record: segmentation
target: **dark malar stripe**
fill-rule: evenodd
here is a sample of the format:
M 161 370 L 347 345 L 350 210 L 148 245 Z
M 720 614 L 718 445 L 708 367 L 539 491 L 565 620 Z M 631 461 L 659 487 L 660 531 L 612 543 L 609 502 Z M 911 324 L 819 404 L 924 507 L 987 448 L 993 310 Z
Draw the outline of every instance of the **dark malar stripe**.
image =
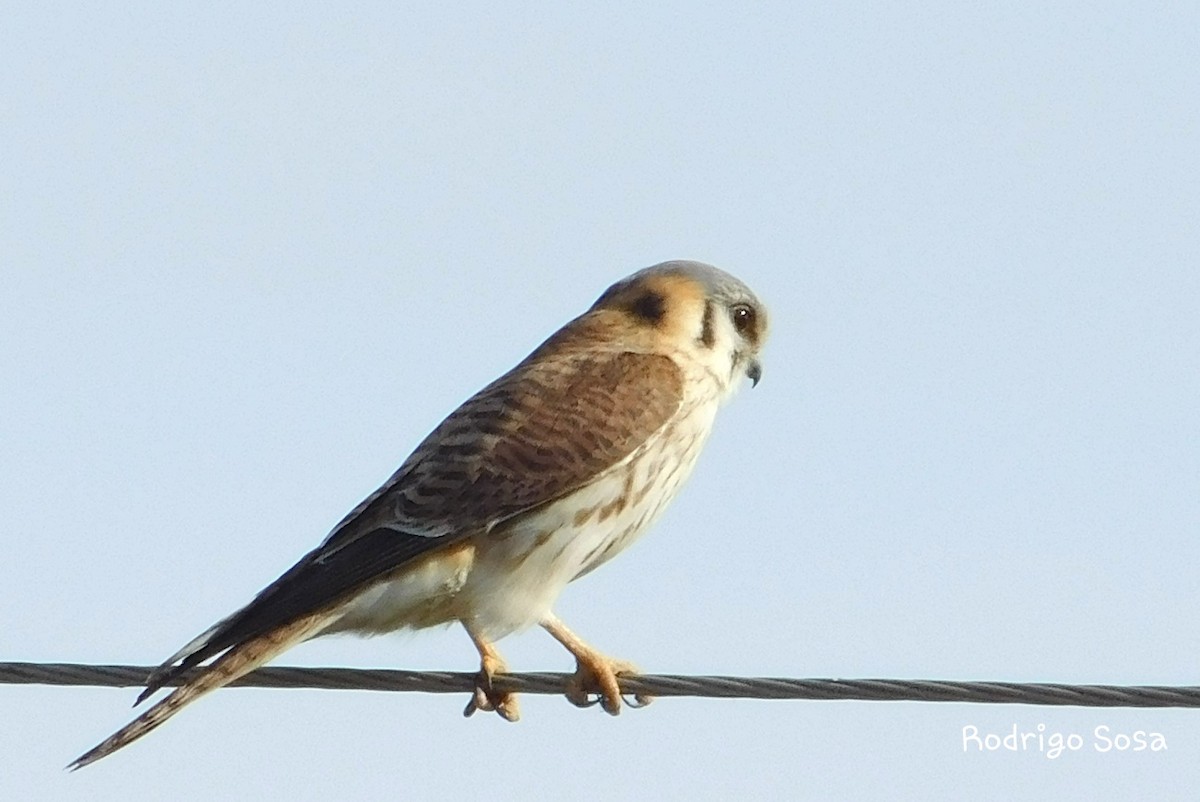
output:
M 703 345 L 708 348 L 712 348 L 715 343 L 715 334 L 714 321 L 715 309 L 712 300 L 706 302 L 705 308 L 702 321 L 702 330 L 700 340 Z

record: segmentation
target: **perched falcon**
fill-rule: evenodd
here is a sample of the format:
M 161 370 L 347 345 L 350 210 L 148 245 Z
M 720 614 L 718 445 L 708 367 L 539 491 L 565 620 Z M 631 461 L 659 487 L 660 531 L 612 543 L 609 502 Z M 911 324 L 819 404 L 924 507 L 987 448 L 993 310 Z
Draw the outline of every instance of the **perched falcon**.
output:
M 555 333 L 522 362 L 462 404 L 429 435 L 386 483 L 349 513 L 322 543 L 244 606 L 187 644 L 150 675 L 139 703 L 192 667 L 204 668 L 140 716 L 74 762 L 71 769 L 88 765 L 151 731 L 191 701 L 250 672 L 299 642 L 324 634 L 349 631 L 366 634 L 460 622 L 482 656 L 477 688 L 465 712 L 494 711 L 510 721 L 518 718 L 516 695 L 493 688 L 491 677 L 506 670 L 494 641 L 538 623 L 576 657 L 577 671 L 566 696 L 582 706 L 594 692 L 607 712 L 616 715 L 622 703 L 617 677 L 637 670 L 588 646 L 552 613 L 553 604 L 566 585 L 615 556 L 653 523 L 687 478 L 711 429 L 718 406 L 735 392 L 743 376 L 757 384 L 768 321 L 761 303 L 742 282 L 714 266 L 678 260 L 646 268 L 611 286 L 588 310 Z

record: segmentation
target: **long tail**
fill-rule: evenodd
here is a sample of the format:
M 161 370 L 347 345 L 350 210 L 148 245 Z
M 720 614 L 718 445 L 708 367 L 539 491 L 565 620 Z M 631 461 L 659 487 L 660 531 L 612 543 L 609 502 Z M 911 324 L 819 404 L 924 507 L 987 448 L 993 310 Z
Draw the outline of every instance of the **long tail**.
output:
M 72 762 L 67 768 L 73 771 L 88 765 L 120 749 L 158 727 L 186 705 L 208 692 L 222 687 L 264 664 L 292 646 L 317 634 L 339 615 L 331 610 L 323 610 L 297 619 L 231 648 L 203 670 L 201 675 L 182 684 L 166 697 L 108 738 Z

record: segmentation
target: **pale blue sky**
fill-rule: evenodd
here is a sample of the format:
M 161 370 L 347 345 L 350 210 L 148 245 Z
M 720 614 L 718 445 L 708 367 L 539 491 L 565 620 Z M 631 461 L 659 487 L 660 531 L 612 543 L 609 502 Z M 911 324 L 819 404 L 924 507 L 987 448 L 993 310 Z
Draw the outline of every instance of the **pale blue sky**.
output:
M 1200 66 L 1196 7 L 1135 4 L 801 4 L 711 7 L 611 3 L 594 12 L 547 5 L 365 4 L 353 9 L 125 4 L 118 13 L 67 3 L 8 9 L 0 34 L 0 493 L 7 551 L 0 565 L 0 660 L 156 663 L 275 578 L 381 481 L 439 419 L 629 271 L 671 257 L 702 258 L 741 276 L 773 311 L 763 382 L 727 407 L 693 480 L 655 530 L 621 558 L 566 591 L 559 613 L 596 644 L 655 672 L 1171 684 L 1200 683 L 1200 270 Z M 522 723 L 459 716 L 465 697 L 229 689 L 204 700 L 132 748 L 72 776 L 60 767 L 127 720 L 134 691 L 0 686 L 0 799 L 459 798 L 719 798 L 746 791 L 762 798 L 1179 796 L 1200 787 L 1200 711 L 1129 711 L 910 704 L 665 700 L 615 719 L 547 697 L 526 698 Z M 403 637 L 329 639 L 294 650 L 282 663 L 472 670 L 474 650 L 458 630 Z M 1051 762 L 1039 754 L 963 754 L 962 728 L 1083 732 L 1089 747 Z M 1090 734 L 1099 726 L 1164 732 L 1170 748 L 1162 754 L 1096 754 Z M 515 670 L 567 670 L 571 661 L 543 632 L 503 643 Z

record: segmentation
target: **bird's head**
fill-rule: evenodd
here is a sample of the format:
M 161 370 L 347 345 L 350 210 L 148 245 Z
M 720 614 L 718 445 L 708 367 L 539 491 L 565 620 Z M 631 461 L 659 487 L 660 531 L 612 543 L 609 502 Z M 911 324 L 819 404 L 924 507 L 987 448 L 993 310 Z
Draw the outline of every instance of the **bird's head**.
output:
M 735 389 L 737 376 L 744 374 L 755 386 L 763 375 L 759 354 L 767 335 L 767 316 L 765 308 L 751 290 L 737 278 L 713 266 L 693 261 L 669 261 L 639 271 L 611 286 L 593 305 L 592 310 L 613 310 L 622 313 L 632 325 L 650 330 L 658 340 L 695 358 L 715 374 L 727 394 Z

